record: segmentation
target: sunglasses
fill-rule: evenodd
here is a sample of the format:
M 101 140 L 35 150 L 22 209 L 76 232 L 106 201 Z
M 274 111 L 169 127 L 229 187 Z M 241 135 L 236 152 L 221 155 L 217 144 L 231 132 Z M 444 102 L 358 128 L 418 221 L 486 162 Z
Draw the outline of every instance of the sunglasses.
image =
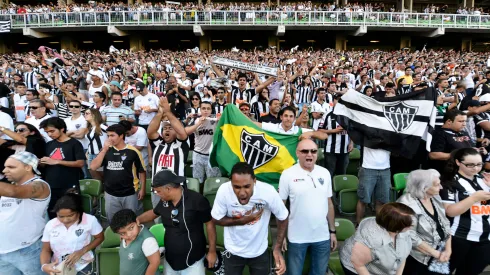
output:
M 15 129 L 15 132 L 20 133 L 22 133 L 28 130 L 29 129 L 23 128 L 22 128 Z
M 176 217 L 177 216 L 179 212 L 178 209 L 174 209 L 171 211 L 171 215 L 172 225 L 176 227 L 179 226 L 180 222 Z
M 309 154 L 307 153 L 315 154 L 319 151 L 316 149 L 305 149 L 298 151 L 303 154 Z
M 77 108 L 77 109 L 82 107 L 80 106 L 76 105 L 78 106 L 73 105 L 69 105 L 69 108 Z
M 33 110 L 36 110 L 41 107 L 31 106 L 29 106 L 29 108 Z

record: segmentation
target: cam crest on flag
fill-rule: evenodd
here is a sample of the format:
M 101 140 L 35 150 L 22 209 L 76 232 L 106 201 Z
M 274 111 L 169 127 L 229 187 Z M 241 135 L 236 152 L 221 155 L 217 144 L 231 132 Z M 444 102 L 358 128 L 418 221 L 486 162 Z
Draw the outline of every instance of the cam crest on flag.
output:
M 412 124 L 417 113 L 419 107 L 407 105 L 405 102 L 396 102 L 398 103 L 383 106 L 383 112 L 385 117 L 390 123 L 394 130 L 399 133 L 404 131 L 408 129 Z
M 272 160 L 278 153 L 279 147 L 270 143 L 265 137 L 263 133 L 261 134 L 252 134 L 243 129 L 241 133 L 240 141 L 240 147 L 242 155 L 245 161 L 249 164 L 253 166 L 253 169 L 257 169 L 258 167 L 262 166 Z

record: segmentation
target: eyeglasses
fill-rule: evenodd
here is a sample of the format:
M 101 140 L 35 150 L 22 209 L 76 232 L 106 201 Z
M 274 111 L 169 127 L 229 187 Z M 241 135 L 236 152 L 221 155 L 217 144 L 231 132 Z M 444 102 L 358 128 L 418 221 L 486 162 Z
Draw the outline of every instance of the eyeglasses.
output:
M 14 130 L 16 131 L 14 132 L 21 133 L 22 133 L 28 130 L 27 128 L 19 128 Z
M 316 149 L 303 149 L 298 151 L 301 152 L 299 153 L 305 154 L 312 153 L 310 154 L 315 154 L 319 151 Z
M 33 110 L 36 110 L 41 107 L 31 106 L 29 106 L 29 108 Z
M 172 225 L 176 227 L 179 226 L 180 222 L 176 217 L 177 216 L 179 212 L 178 209 L 174 209 L 171 211 L 171 215 Z
M 69 105 L 69 108 L 78 108 L 76 109 L 81 108 L 81 106 L 75 105 Z
M 467 163 L 469 164 L 463 163 L 461 161 L 461 165 L 462 163 L 465 167 L 469 168 L 482 167 L 483 165 L 483 163 L 475 163 L 477 164 L 471 163 Z

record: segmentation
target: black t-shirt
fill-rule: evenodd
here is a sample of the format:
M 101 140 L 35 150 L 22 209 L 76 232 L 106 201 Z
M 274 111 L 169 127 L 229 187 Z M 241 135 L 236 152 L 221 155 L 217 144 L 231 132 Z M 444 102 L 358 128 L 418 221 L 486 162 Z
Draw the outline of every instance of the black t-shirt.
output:
M 75 186 L 78 187 L 80 178 L 83 173 L 80 167 L 70 167 L 59 165 L 45 165 L 45 175 L 46 181 L 50 184 L 51 188 L 68 189 Z M 56 140 L 49 141 L 46 145 L 45 156 L 58 160 L 70 161 L 85 160 L 85 156 L 82 144 L 77 139 L 71 138 L 63 143 Z
M 118 150 L 113 147 L 109 149 L 104 157 L 102 164 L 104 171 L 104 188 L 107 193 L 113 196 L 120 197 L 124 197 L 133 195 L 139 187 L 138 173 L 145 171 L 144 164 L 141 154 L 136 148 L 128 144 L 124 149 Z
M 185 119 L 186 103 L 179 95 L 178 93 L 174 92 L 174 93 L 167 96 L 168 100 L 171 105 L 172 112 L 176 115 L 177 118 L 182 119 L 180 120 Z M 179 87 L 179 93 L 184 96 L 188 99 L 186 90 L 183 89 Z
M 259 118 L 259 122 L 264 123 L 264 122 L 268 123 L 272 123 L 277 124 L 281 123 L 281 120 L 278 118 L 274 116 L 269 113 L 267 115 L 260 117 Z
M 469 148 L 473 146 L 470 139 L 469 135 L 465 132 L 460 132 L 456 133 L 450 129 L 441 128 L 434 131 L 433 138 L 431 144 L 431 152 L 437 152 L 450 153 L 454 150 L 462 148 Z M 430 160 L 430 167 L 435 169 L 441 173 L 442 173 L 446 162 L 446 160 Z
M 186 189 L 183 194 L 184 198 L 175 206 L 170 202 L 166 202 L 160 201 L 154 209 L 154 213 L 162 218 L 162 223 L 165 228 L 165 235 L 164 240 L 166 248 L 165 258 L 173 270 L 179 271 L 188 268 L 187 264 L 191 265 L 203 258 L 206 252 L 206 239 L 204 233 L 204 228 L 203 224 L 211 221 L 211 207 L 208 200 L 200 194 L 194 191 Z M 178 209 L 178 214 L 173 218 L 179 220 L 178 224 L 172 222 L 171 213 L 173 209 Z M 192 250 L 189 254 L 191 247 L 188 235 L 192 242 Z M 188 254 L 189 256 L 187 263 L 186 262 Z M 184 205 L 185 207 L 185 214 L 184 216 Z M 185 216 L 185 223 L 183 218 Z
M 31 135 L 27 137 L 26 147 L 25 151 L 29 152 L 35 155 L 37 156 L 35 157 L 42 158 L 45 154 L 45 150 L 46 144 L 43 137 L 41 136 L 33 136 Z

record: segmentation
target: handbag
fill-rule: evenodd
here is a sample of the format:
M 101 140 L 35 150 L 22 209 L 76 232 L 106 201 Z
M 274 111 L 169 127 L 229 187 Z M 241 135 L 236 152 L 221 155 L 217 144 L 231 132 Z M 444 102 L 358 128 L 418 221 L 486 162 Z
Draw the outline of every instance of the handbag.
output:
M 441 274 L 450 274 L 450 271 L 449 262 L 441 262 L 437 259 L 436 258 L 432 258 L 429 264 L 428 269 L 429 271 L 434 272 Z M 446 243 L 446 241 L 443 241 L 439 246 L 439 247 L 437 250 L 441 252 L 444 251 Z

